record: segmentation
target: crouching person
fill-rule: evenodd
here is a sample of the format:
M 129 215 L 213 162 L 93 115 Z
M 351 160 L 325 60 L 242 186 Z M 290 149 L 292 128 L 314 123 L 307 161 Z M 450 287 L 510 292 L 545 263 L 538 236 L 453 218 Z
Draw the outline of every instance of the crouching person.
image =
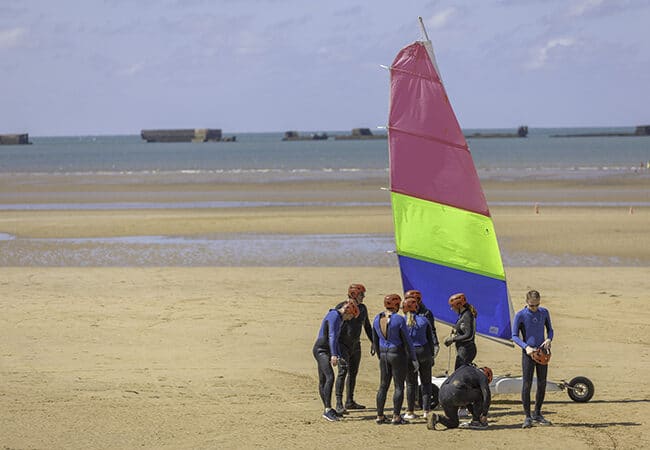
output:
M 447 428 L 458 428 L 459 424 L 458 407 L 467 407 L 472 415 L 472 422 L 460 425 L 461 428 L 484 429 L 488 427 L 487 416 L 491 401 L 491 393 L 488 385 L 492 380 L 492 371 L 489 367 L 478 368 L 472 365 L 463 365 L 450 375 L 440 388 L 439 393 L 439 402 L 444 411 L 445 415 L 432 414 L 428 417 L 427 428 L 431 430 L 435 429 L 437 423 L 441 424 Z

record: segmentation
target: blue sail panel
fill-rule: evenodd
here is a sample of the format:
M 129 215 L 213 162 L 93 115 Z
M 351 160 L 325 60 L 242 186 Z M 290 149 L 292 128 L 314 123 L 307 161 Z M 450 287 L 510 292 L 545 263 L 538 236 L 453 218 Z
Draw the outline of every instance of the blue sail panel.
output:
M 436 319 L 451 324 L 455 324 L 459 316 L 448 306 L 448 299 L 453 293 L 464 292 L 468 301 L 479 311 L 476 323 L 478 333 L 488 337 L 507 340 L 511 340 L 511 313 L 508 301 L 495 301 L 508 298 L 506 282 L 502 280 L 400 255 L 398 255 L 404 291 L 415 289 L 421 291 L 424 304 L 431 310 Z

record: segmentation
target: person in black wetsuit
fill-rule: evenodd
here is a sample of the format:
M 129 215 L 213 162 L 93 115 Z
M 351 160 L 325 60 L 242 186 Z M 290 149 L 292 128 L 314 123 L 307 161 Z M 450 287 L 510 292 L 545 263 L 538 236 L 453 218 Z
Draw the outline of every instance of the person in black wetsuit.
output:
M 475 341 L 476 323 L 477 311 L 471 304 L 467 303 L 466 296 L 462 293 L 453 294 L 449 299 L 449 305 L 455 312 L 459 314 L 457 322 L 453 328 L 452 335 L 445 339 L 444 344 L 448 346 L 455 342 L 457 355 L 454 370 L 458 369 L 462 365 L 471 364 L 476 356 L 477 352 Z
M 347 413 L 347 409 L 365 409 L 364 405 L 359 404 L 354 401 L 354 392 L 356 384 L 356 380 L 361 360 L 361 345 L 360 340 L 362 328 L 372 344 L 372 327 L 369 321 L 367 308 L 363 301 L 365 297 L 366 287 L 362 284 L 351 284 L 348 289 L 348 301 L 354 301 L 359 308 L 359 316 L 343 323 L 341 329 L 339 340 L 342 362 L 338 366 L 338 373 L 335 384 L 336 406 L 336 414 L 341 415 Z M 343 396 L 344 386 L 346 391 L 346 401 L 343 405 Z M 336 306 L 337 310 L 346 302 L 341 302 Z
M 430 414 L 427 423 L 427 429 L 434 430 L 437 422 L 448 428 L 459 428 L 459 420 L 458 413 L 459 407 L 467 406 L 472 414 L 472 421 L 466 424 L 461 425 L 462 428 L 483 429 L 487 428 L 487 416 L 491 401 L 491 395 L 489 384 L 492 379 L 492 370 L 486 367 L 480 369 L 472 365 L 462 365 L 451 374 L 440 387 L 439 396 L 440 406 L 444 409 L 445 415 Z
M 334 385 L 334 372 L 331 366 L 336 366 L 340 360 L 339 339 L 340 330 L 343 321 L 347 321 L 359 315 L 359 309 L 355 302 L 347 302 L 338 309 L 330 309 L 322 321 L 313 349 L 313 355 L 317 362 L 319 378 L 319 393 L 324 406 L 323 418 L 329 421 L 337 421 L 339 418 L 334 409 L 331 408 L 331 399 L 332 389 Z
M 376 424 L 381 424 L 389 422 L 383 413 L 388 389 L 392 380 L 394 384 L 393 407 L 393 417 L 391 423 L 397 425 L 409 423 L 400 416 L 404 398 L 404 384 L 409 360 L 411 360 L 414 369 L 418 371 L 419 365 L 415 351 L 407 329 L 405 318 L 397 314 L 402 298 L 396 294 L 390 294 L 383 299 L 386 310 L 378 314 L 373 321 L 373 345 L 380 363 L 380 385 L 376 396 L 377 408 Z

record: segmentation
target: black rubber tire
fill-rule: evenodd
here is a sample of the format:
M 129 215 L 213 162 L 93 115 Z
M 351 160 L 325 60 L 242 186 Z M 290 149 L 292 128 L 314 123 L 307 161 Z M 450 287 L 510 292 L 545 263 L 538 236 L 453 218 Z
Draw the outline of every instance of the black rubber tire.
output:
M 568 383 L 570 387 L 578 389 L 567 389 L 567 393 L 572 400 L 576 402 L 583 403 L 587 402 L 593 397 L 595 390 L 593 383 L 586 377 L 579 376 L 574 378 Z

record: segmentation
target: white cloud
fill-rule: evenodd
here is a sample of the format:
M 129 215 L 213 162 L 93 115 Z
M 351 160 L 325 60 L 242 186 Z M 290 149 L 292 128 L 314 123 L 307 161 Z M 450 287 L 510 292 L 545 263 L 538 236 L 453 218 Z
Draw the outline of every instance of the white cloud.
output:
M 550 40 L 540 48 L 535 51 L 531 60 L 527 65 L 528 68 L 533 69 L 537 69 L 545 66 L 549 58 L 550 54 L 555 52 L 559 49 L 571 47 L 576 44 L 576 40 L 572 38 L 555 38 Z
M 582 0 L 577 4 L 573 6 L 569 13 L 570 16 L 582 16 L 592 11 L 599 9 L 605 2 L 605 0 Z
M 427 20 L 425 22 L 428 27 L 432 29 L 439 29 L 445 27 L 450 20 L 456 13 L 456 8 L 450 7 L 443 10 L 432 16 Z
M 0 30 L 0 49 L 4 48 L 8 49 L 10 48 L 14 48 L 20 45 L 24 38 L 27 34 L 27 29 L 22 27 L 17 27 L 12 29 L 4 30 Z
M 135 75 L 143 70 L 145 66 L 142 62 L 138 62 L 117 71 L 117 74 L 121 76 L 130 77 Z

